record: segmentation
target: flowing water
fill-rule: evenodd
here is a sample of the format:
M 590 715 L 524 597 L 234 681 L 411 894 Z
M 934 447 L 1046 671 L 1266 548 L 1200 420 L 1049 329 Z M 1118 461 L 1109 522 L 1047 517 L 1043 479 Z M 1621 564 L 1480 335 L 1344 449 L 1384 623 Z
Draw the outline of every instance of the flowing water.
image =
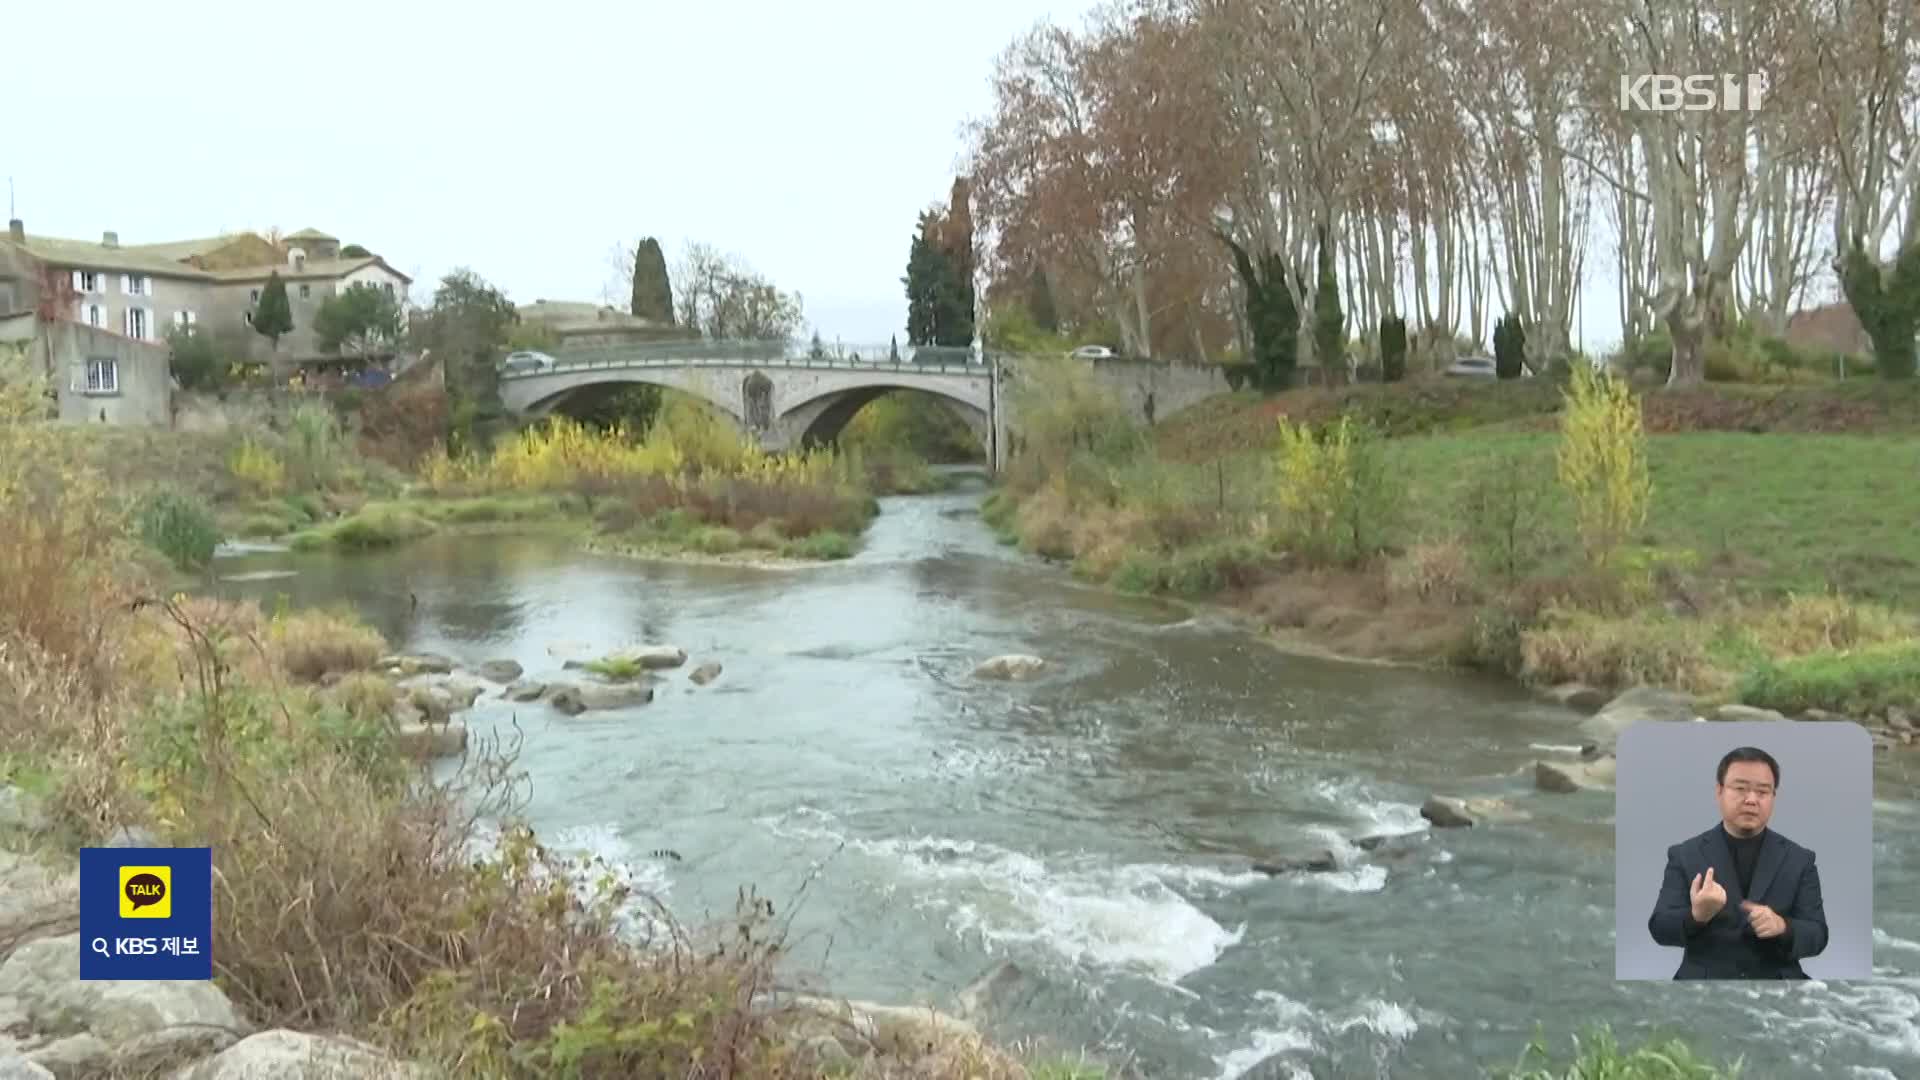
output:
M 1875 981 L 1754 988 L 1613 981 L 1612 795 L 1539 796 L 1524 769 L 1541 749 L 1571 742 L 1574 714 L 1497 683 L 1283 654 L 1208 616 L 1075 586 L 1063 573 L 999 546 L 977 517 L 979 491 L 888 500 L 857 558 L 824 568 L 777 570 L 653 563 L 583 554 L 556 540 L 497 536 L 432 539 L 391 553 L 349 558 L 251 550 L 220 560 L 221 591 L 276 603 L 353 605 L 404 650 L 441 652 L 467 664 L 512 657 L 535 679 L 558 677 L 562 662 L 638 642 L 674 644 L 725 672 L 706 689 L 671 671 L 647 707 L 575 717 L 486 697 L 466 718 L 477 734 L 518 725 L 536 827 L 556 846 L 606 856 L 688 922 L 730 914 L 740 887 L 754 885 L 792 925 L 794 971 L 853 998 L 940 1004 L 1003 959 L 1025 973 L 988 1022 L 994 1035 L 1100 1047 L 1151 1077 L 1468 1077 L 1513 1061 L 1539 1025 L 1564 1050 L 1567 1034 L 1600 1020 L 1634 1043 L 1661 1024 L 1687 1032 L 1710 1054 L 1746 1054 L 1750 1076 L 1920 1077 L 1920 851 L 1914 758 L 1882 756 L 1876 772 Z M 1494 828 L 1429 832 L 1416 807 L 1433 790 L 1513 799 L 1532 819 Z M 980 683 L 969 676 L 978 659 L 1014 651 L 1048 657 L 1049 672 L 1031 683 Z M 1250 871 L 1245 857 L 1322 848 L 1340 855 L 1335 871 L 1270 878 Z M 1398 859 L 1354 849 L 1355 838 L 1400 833 Z

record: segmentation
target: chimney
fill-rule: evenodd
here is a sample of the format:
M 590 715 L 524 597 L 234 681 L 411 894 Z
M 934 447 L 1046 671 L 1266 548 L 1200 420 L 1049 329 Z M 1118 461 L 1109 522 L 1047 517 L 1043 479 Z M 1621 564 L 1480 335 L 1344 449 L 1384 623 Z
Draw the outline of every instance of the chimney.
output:
M 16 243 L 25 243 L 24 222 L 20 219 L 14 218 L 9 221 L 9 239 Z
M 103 231 L 102 246 L 109 248 L 118 248 L 119 244 L 116 231 Z

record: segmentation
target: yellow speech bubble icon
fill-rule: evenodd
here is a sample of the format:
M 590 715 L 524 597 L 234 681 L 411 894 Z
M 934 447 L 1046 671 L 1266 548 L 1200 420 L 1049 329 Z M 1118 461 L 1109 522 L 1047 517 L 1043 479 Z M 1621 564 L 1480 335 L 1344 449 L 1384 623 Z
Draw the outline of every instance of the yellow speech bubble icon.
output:
M 147 918 L 166 919 L 171 917 L 171 866 L 121 866 L 119 874 L 120 895 L 119 913 L 122 918 Z

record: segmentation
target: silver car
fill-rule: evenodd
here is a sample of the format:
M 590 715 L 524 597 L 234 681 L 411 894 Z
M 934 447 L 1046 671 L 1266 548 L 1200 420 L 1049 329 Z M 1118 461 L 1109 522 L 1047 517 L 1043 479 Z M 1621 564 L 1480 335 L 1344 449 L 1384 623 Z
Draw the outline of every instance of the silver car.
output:
M 526 374 L 551 369 L 557 363 L 551 355 L 531 350 L 522 350 L 508 354 L 499 366 L 502 374 Z

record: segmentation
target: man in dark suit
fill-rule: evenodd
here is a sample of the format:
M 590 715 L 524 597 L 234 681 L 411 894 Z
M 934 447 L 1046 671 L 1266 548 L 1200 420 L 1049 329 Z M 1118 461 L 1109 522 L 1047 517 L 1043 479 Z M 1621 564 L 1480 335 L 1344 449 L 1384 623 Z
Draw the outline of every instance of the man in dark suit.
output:
M 1668 849 L 1664 880 L 1648 927 L 1657 944 L 1685 949 L 1674 979 L 1807 979 L 1799 961 L 1821 953 L 1829 940 L 1814 853 L 1768 828 L 1781 775 L 1774 757 L 1757 748 L 1743 747 L 1727 752 L 1718 765 L 1715 794 L 1723 820 L 1711 828 Z

